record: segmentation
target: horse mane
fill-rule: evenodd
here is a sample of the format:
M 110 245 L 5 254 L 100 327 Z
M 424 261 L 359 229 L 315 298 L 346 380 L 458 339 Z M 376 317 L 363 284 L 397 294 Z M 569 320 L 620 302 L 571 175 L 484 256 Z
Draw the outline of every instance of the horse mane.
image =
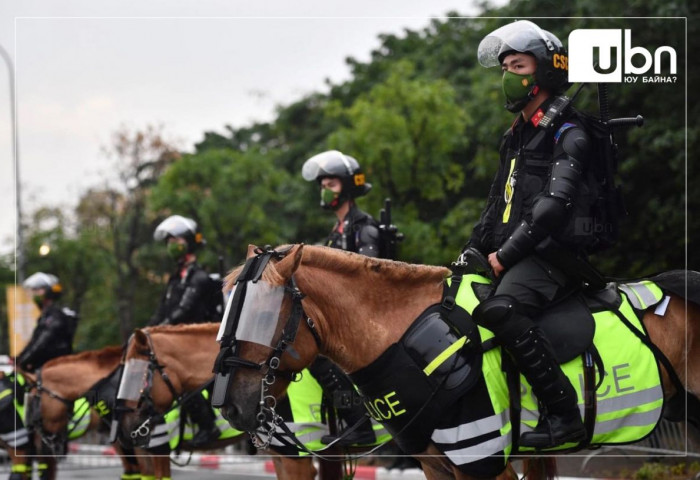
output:
M 304 246 L 305 253 L 302 263 L 323 269 L 337 271 L 353 275 L 380 274 L 384 280 L 390 282 L 416 284 L 434 281 L 439 283 L 449 276 L 450 270 L 444 267 L 418 264 L 413 264 L 392 260 L 368 257 L 364 255 L 323 246 Z M 311 255 L 305 255 L 308 251 Z
M 122 346 L 109 346 L 98 350 L 89 350 L 74 354 L 67 355 L 55 358 L 45 363 L 43 367 L 49 367 L 56 365 L 85 361 L 89 363 L 94 363 L 99 366 L 110 365 L 114 363 L 115 358 L 120 358 L 122 354 Z
M 151 333 L 170 333 L 182 335 L 190 335 L 194 333 L 210 333 L 208 332 L 214 328 L 212 326 L 220 327 L 218 323 L 211 322 L 209 323 L 179 324 L 177 325 L 165 325 L 148 327 L 147 331 Z
M 444 267 L 418 264 L 411 264 L 403 262 L 369 257 L 359 254 L 323 246 L 305 245 L 302 263 L 324 269 L 336 271 L 354 275 L 381 273 L 382 277 L 389 282 L 420 283 L 432 281 L 441 282 L 450 275 L 450 270 Z M 272 284 L 280 284 L 283 280 L 274 267 L 274 264 L 270 263 L 263 273 L 262 279 Z M 241 264 L 229 272 L 224 281 L 224 292 L 231 291 L 244 265 Z M 280 249 L 285 247 L 276 247 Z

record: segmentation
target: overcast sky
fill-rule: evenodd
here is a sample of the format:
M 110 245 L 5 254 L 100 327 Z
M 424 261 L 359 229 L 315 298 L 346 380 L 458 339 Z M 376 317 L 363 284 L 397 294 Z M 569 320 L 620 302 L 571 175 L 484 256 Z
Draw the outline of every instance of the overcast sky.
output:
M 348 55 L 367 62 L 371 50 L 379 46 L 379 33 L 401 34 L 404 28 L 421 29 L 429 24 L 429 18 L 456 11 L 465 16 L 478 13 L 472 1 L 446 0 L 355 0 L 349 3 L 318 0 L 276 0 L 249 2 L 226 0 L 1 0 L 0 5 L 0 44 L 15 62 L 21 187 L 24 215 L 43 205 L 71 208 L 84 190 L 101 183 L 112 167 L 100 150 L 110 141 L 110 134 L 123 125 L 136 130 L 150 124 L 163 124 L 166 137 L 179 140 L 181 149 L 190 151 L 206 130 L 223 132 L 227 123 L 235 127 L 272 119 L 275 105 L 287 104 L 307 93 L 324 90 L 326 77 L 337 83 L 350 77 L 344 60 Z M 0 89 L 0 253 L 13 249 L 15 220 L 8 66 L 1 64 Z

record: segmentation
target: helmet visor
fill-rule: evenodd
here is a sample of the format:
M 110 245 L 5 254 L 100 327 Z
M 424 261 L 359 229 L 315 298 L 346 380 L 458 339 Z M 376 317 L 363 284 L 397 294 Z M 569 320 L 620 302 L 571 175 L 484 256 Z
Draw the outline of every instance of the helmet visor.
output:
M 192 220 L 178 215 L 174 215 L 169 217 L 159 224 L 154 233 L 154 239 L 157 241 L 165 240 L 169 236 L 178 237 L 182 237 L 188 234 L 194 235 L 196 232 L 196 223 Z
M 538 45 L 546 44 L 548 49 L 552 50 L 557 43 L 561 47 L 561 42 L 552 34 L 547 35 L 547 33 L 535 24 L 526 20 L 521 20 L 503 26 L 490 33 L 480 42 L 477 53 L 479 63 L 485 67 L 492 67 L 501 65 L 499 57 L 502 53 L 509 51 L 526 52 Z
M 48 274 L 41 272 L 37 272 L 30 276 L 23 282 L 23 286 L 25 289 L 34 290 L 46 288 L 50 288 L 58 283 L 58 279 L 55 275 Z
M 320 177 L 327 176 L 333 176 L 344 177 L 352 175 L 355 169 L 358 168 L 357 162 L 336 150 L 331 150 L 316 155 L 307 160 L 302 167 L 302 175 L 305 180 L 310 181 L 316 180 Z

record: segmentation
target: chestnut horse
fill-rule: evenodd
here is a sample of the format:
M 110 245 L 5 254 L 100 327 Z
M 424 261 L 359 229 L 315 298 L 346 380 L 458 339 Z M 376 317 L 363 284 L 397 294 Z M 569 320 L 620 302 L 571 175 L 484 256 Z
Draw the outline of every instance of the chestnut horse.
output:
M 216 338 L 220 324 L 216 323 L 150 327 L 135 330 L 126 350 L 125 363 L 135 359 L 151 362 L 156 362 L 163 367 L 160 374 L 151 375 L 150 399 L 142 398 L 139 405 L 134 402 L 127 402 L 126 407 L 130 407 L 134 410 L 120 417 L 120 432 L 123 437 L 133 437 L 132 433 L 140 431 L 144 425 L 151 427 L 149 405 L 151 401 L 155 412 L 162 413 L 170 409 L 174 401 L 174 393 L 178 396 L 196 391 L 213 379 L 212 370 L 219 348 Z M 275 468 L 277 478 L 284 480 L 313 480 L 316 476 L 317 472 L 310 456 L 290 456 L 289 450 L 282 456 L 276 451 L 276 447 L 273 443 L 269 448 Z M 321 478 L 341 478 L 339 462 L 321 462 Z M 320 438 L 323 434 L 328 432 L 325 426 L 305 424 L 303 428 L 313 436 Z M 211 447 L 222 446 L 238 439 L 237 437 Z M 166 374 L 172 389 L 163 380 L 163 373 Z
M 408 264 L 371 258 L 326 247 L 295 245 L 270 255 L 269 263 L 245 268 L 244 280 L 256 280 L 264 285 L 254 290 L 253 300 L 236 306 L 257 322 L 251 334 L 250 320 L 245 326 L 248 337 L 227 346 L 234 354 L 227 364 L 236 367 L 233 372 L 220 371 L 222 383 L 228 382 L 226 388 L 227 398 L 221 412 L 237 429 L 254 430 L 261 397 L 261 380 L 279 372 L 296 372 L 309 365 L 319 352 L 328 357 L 349 374 L 360 371 L 372 363 L 399 341 L 412 324 L 425 309 L 442 301 L 444 283 L 451 272 L 446 268 Z M 670 302 L 663 317 L 655 314 L 653 309 L 645 311 L 643 322 L 653 343 L 664 353 L 687 391 L 696 397 L 700 390 L 700 310 L 697 305 L 687 302 L 670 294 Z M 430 442 L 424 451 L 416 455 L 428 479 L 471 479 Z M 662 370 L 664 392 L 667 398 L 676 392 L 667 372 Z M 271 389 L 272 395 L 281 395 L 288 381 L 278 377 Z M 228 275 L 225 289 L 232 290 L 241 271 L 240 267 Z M 389 408 L 401 409 L 391 398 L 384 398 L 383 409 L 389 415 Z M 285 326 L 297 322 L 299 326 L 291 337 Z M 252 245 L 248 253 L 249 259 L 263 252 Z M 506 470 L 494 478 L 509 478 L 513 471 Z M 227 325 L 223 335 L 234 335 Z M 261 334 L 262 327 L 267 330 L 266 335 Z M 302 312 L 295 304 L 300 301 Z
M 41 442 L 41 446 L 55 455 L 62 455 L 66 439 L 75 439 L 85 434 L 89 430 L 101 428 L 108 431 L 109 425 L 96 410 L 90 407 L 84 396 L 96 384 L 110 375 L 119 366 L 122 356 L 122 348 L 118 346 L 111 346 L 102 349 L 58 357 L 49 361 L 38 370 L 28 397 L 26 423 L 33 427 Z M 124 470 L 123 478 L 130 478 L 137 474 L 153 475 L 154 462 L 168 462 L 157 459 L 152 460 L 143 452 L 138 452 L 134 462 L 134 451 L 124 449 L 115 442 L 114 447 L 122 462 Z M 111 414 L 105 405 L 99 405 L 102 415 Z

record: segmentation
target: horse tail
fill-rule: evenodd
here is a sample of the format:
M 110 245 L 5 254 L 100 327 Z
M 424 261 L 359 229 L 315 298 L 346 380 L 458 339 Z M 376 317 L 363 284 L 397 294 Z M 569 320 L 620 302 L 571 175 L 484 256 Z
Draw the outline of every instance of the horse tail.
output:
M 531 458 L 525 459 L 523 463 L 525 473 L 524 478 L 527 480 L 539 480 L 544 479 L 549 480 L 553 480 L 558 476 L 556 458 L 554 457 L 535 457 Z

